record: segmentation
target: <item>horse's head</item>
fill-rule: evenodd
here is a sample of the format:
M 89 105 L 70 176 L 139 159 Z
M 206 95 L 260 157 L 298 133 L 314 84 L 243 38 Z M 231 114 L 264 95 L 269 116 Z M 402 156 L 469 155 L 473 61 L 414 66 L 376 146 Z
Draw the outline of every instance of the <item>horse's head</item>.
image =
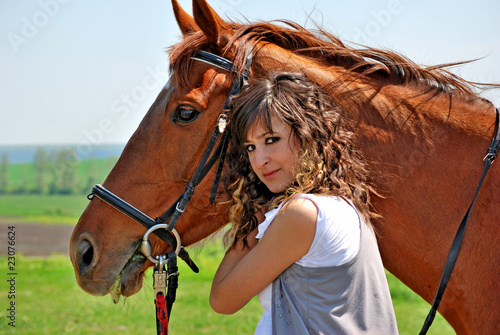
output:
M 230 90 L 235 74 L 228 71 L 192 58 L 196 51 L 203 49 L 229 58 L 233 56 L 232 48 L 225 48 L 231 37 L 231 24 L 225 22 L 203 1 L 194 1 L 194 17 L 190 16 L 181 9 L 177 2 L 172 0 L 176 18 L 184 37 L 183 41 L 171 48 L 171 77 L 129 141 L 117 163 L 103 184 L 103 186 L 152 218 L 160 216 L 183 192 L 192 176 L 209 141 Z M 146 231 L 144 227 L 96 197 L 90 203 L 79 220 L 71 238 L 70 253 L 78 283 L 87 292 L 96 295 L 104 295 L 115 289 L 126 297 L 135 294 L 141 287 L 143 274 L 152 263 L 138 252 L 141 240 Z M 223 207 L 209 204 L 210 189 L 215 172 L 213 170 L 197 187 L 185 212 L 176 225 L 184 246 L 195 243 L 221 228 L 227 221 Z M 151 237 L 152 255 L 165 254 L 171 247 L 156 237 Z
M 250 79 L 264 77 L 271 71 L 299 71 L 324 88 L 331 97 L 351 118 L 356 127 L 364 129 L 364 149 L 377 162 L 393 158 L 392 152 L 379 150 L 386 145 L 384 135 L 392 119 L 407 125 L 411 123 L 404 120 L 406 113 L 400 113 L 388 119 L 381 111 L 396 109 L 388 103 L 397 100 L 380 93 L 383 86 L 387 92 L 396 85 L 383 85 L 384 80 L 396 84 L 409 79 L 401 75 L 432 80 L 433 76 L 414 69 L 395 55 L 373 51 L 355 50 L 347 47 L 335 37 L 324 32 L 326 39 L 320 38 L 293 22 L 287 22 L 285 27 L 263 22 L 252 24 L 241 24 L 223 21 L 204 0 L 193 0 L 193 17 L 182 10 L 176 0 L 172 0 L 175 16 L 184 39 L 170 48 L 170 79 L 129 141 L 116 165 L 102 185 L 152 218 L 158 217 L 178 199 L 192 177 L 209 141 L 232 85 L 235 75 L 232 71 L 193 58 L 201 50 L 224 57 L 233 63 L 233 70 L 239 74 L 244 73 L 249 53 L 253 55 Z M 136 293 L 141 287 L 143 273 L 152 263 L 141 256 L 138 250 L 145 228 L 96 197 L 89 205 L 78 222 L 71 239 L 70 253 L 78 282 L 83 289 L 92 294 L 103 295 L 118 287 L 125 296 Z M 186 210 L 176 226 L 184 246 L 195 243 L 221 228 L 227 221 L 227 212 L 223 205 L 209 205 L 210 190 L 215 172 L 214 168 L 196 189 Z M 169 249 L 168 244 L 151 235 L 152 255 L 164 255 Z M 406 149 L 405 141 L 398 141 L 404 153 Z M 391 94 L 399 97 L 400 91 Z

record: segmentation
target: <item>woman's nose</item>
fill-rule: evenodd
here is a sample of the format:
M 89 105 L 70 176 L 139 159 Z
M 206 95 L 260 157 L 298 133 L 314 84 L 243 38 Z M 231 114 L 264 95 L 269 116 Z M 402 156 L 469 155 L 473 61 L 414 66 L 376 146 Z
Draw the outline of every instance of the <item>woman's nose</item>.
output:
M 255 152 L 254 158 L 255 162 L 255 166 L 257 169 L 261 169 L 265 167 L 269 162 L 269 156 L 264 149 L 256 149 Z

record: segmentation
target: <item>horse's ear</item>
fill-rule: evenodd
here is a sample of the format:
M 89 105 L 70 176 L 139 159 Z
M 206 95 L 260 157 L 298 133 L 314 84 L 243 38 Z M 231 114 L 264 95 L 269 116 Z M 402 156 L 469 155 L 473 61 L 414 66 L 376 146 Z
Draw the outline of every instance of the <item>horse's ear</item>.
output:
M 208 4 L 205 0 L 193 0 L 193 12 L 196 23 L 205 34 L 210 44 L 219 49 L 226 45 L 230 37 L 230 27 Z
M 191 34 L 199 30 L 198 26 L 196 24 L 195 20 L 186 12 L 182 8 L 179 4 L 177 0 L 172 0 L 172 4 L 175 17 L 179 27 L 184 37 L 185 36 Z

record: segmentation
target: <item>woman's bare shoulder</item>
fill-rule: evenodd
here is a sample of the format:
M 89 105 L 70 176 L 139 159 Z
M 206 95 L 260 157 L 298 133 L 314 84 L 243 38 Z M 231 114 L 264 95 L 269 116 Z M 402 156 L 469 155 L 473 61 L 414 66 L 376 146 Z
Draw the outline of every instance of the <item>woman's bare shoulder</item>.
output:
M 293 221 L 299 223 L 315 223 L 318 213 L 318 209 L 316 205 L 312 200 L 305 198 L 296 198 L 289 201 L 283 208 L 277 216 L 276 219 L 286 219 L 287 222 Z

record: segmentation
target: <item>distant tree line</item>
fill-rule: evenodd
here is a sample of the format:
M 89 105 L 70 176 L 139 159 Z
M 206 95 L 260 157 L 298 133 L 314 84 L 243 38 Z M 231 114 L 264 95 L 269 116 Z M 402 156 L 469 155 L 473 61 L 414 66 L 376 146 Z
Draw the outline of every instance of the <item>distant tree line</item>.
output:
M 3 153 L 0 162 L 0 194 L 75 194 L 88 193 L 93 185 L 104 180 L 105 177 L 109 172 L 116 161 L 116 157 L 102 160 L 97 160 L 90 158 L 84 161 L 79 159 L 74 149 L 70 147 L 58 150 L 47 151 L 44 147 L 39 147 L 36 151 L 32 163 L 16 164 L 9 163 L 9 158 L 7 153 Z

